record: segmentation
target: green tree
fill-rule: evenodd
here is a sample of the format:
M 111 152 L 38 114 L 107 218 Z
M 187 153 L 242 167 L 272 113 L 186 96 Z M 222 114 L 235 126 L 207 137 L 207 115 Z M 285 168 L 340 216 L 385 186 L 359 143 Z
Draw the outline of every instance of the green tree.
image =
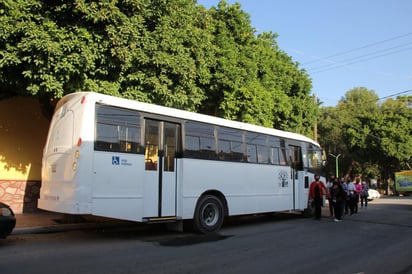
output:
M 290 57 L 278 48 L 276 41 L 276 34 L 266 32 L 255 36 L 254 31 L 250 24 L 249 15 L 243 12 L 239 4 L 229 5 L 224 1 L 220 1 L 217 8 L 213 7 L 210 11 L 215 26 L 214 31 L 217 61 L 211 72 L 212 76 L 211 83 L 207 88 L 209 96 L 204 103 L 203 112 L 221 116 L 229 119 L 243 121 L 260 125 L 293 131 L 308 135 L 312 134 L 312 126 L 315 120 L 317 107 L 310 96 L 311 82 L 305 71 L 299 69 L 297 63 L 293 63 Z
M 385 175 L 389 176 L 394 172 L 404 169 L 410 169 L 412 162 L 412 126 L 411 122 L 412 114 L 412 110 L 409 106 L 409 102 L 412 102 L 412 96 L 408 97 L 400 97 L 395 100 L 391 99 L 386 100 L 382 105 L 380 119 L 377 119 L 373 125 L 375 131 L 379 138 L 377 142 L 377 146 L 381 152 L 379 159 L 380 164 L 385 167 Z
M 411 133 L 412 133 L 410 120 L 412 116 L 412 110 L 408 108 L 411 97 L 400 97 L 395 100 L 389 99 L 380 105 L 378 97 L 374 91 L 363 88 L 355 88 L 348 91 L 336 107 L 322 109 L 322 114 L 319 121 L 320 141 L 329 153 L 342 155 L 340 162 L 341 171 L 350 175 L 361 174 L 376 177 L 380 175 L 388 179 L 394 172 L 407 167 L 411 161 L 412 149 Z
M 55 101 L 68 93 L 87 90 L 173 107 L 276 128 L 290 130 L 308 135 L 315 118 L 317 106 L 310 97 L 311 82 L 307 74 L 284 52 L 278 48 L 275 34 L 263 33 L 256 36 L 248 14 L 242 11 L 239 4 L 229 5 L 224 1 L 219 2 L 218 7 L 207 10 L 192 0 L 129 0 L 125 1 L 47 0 L 6 0 L 0 3 L 1 22 L 0 39 L 0 82 L 1 98 L 17 95 L 29 95 L 39 97 L 49 117 Z
M 379 137 L 376 134 L 371 128 L 371 123 L 378 117 L 379 113 L 378 97 L 374 91 L 363 87 L 359 87 L 348 91 L 338 104 L 338 108 L 341 120 L 342 134 L 343 141 L 347 146 L 349 154 L 349 158 L 350 162 L 347 168 L 347 173 L 354 177 L 357 174 L 363 174 L 364 165 L 371 165 L 371 163 L 376 163 L 376 156 L 379 152 L 377 149 L 376 142 Z
M 68 93 L 81 90 L 91 90 L 108 94 L 147 101 L 194 111 L 206 96 L 198 84 L 207 83 L 209 76 L 209 64 L 214 61 L 210 34 L 206 30 L 207 16 L 204 8 L 196 7 L 192 0 L 168 1 L 145 1 L 141 0 L 118 2 L 85 1 L 81 0 L 69 1 L 6 1 L 1 4 L 1 22 L 3 27 L 0 36 L 0 50 L 1 54 L 0 69 L 0 86 L 3 95 L 28 94 L 46 97 L 49 101 L 54 98 L 59 98 Z

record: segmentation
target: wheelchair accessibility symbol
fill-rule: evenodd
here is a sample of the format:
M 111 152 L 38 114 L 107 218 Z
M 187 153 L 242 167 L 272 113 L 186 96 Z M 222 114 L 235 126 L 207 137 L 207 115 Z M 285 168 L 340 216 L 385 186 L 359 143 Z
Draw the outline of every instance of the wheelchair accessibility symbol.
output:
M 120 157 L 118 156 L 112 156 L 112 165 L 120 165 Z

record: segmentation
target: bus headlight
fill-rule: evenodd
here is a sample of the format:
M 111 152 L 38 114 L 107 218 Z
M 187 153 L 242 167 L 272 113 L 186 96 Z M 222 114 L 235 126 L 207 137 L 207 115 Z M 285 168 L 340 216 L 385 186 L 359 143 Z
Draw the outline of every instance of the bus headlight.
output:
M 80 154 L 79 155 L 79 151 L 77 149 L 75 152 L 75 158 L 78 159 Z
M 73 162 L 72 166 L 72 170 L 75 171 L 77 170 L 77 162 Z

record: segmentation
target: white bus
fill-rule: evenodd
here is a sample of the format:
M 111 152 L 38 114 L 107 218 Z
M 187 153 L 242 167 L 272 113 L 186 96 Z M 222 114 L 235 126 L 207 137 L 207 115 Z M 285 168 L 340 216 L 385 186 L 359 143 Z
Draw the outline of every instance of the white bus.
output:
M 319 173 L 322 167 L 322 151 L 318 143 L 302 135 L 146 103 L 139 102 L 91 92 L 80 92 L 67 95 L 58 102 L 51 123 L 42 159 L 42 183 L 38 205 L 41 209 L 68 214 L 93 215 L 142 222 L 174 222 L 178 227 L 186 220 L 191 220 L 196 231 L 203 233 L 219 231 L 226 216 L 285 211 L 305 211 L 308 207 L 308 190 L 315 173 Z

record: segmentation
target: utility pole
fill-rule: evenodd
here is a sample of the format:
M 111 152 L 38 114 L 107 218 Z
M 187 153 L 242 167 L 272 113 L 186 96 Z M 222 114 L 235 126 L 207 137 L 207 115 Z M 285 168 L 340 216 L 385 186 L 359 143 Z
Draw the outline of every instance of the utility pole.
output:
M 338 162 L 338 158 L 342 155 L 340 154 L 339 154 L 336 156 L 333 154 L 330 153 L 328 154 L 335 158 L 336 172 L 336 178 L 339 178 L 339 173 Z
M 318 137 L 317 126 L 317 116 L 315 116 L 314 127 L 313 132 L 314 130 L 313 135 L 313 139 L 317 142 Z M 317 109 L 317 107 L 318 107 L 316 94 L 314 93 L 313 95 L 314 103 Z

